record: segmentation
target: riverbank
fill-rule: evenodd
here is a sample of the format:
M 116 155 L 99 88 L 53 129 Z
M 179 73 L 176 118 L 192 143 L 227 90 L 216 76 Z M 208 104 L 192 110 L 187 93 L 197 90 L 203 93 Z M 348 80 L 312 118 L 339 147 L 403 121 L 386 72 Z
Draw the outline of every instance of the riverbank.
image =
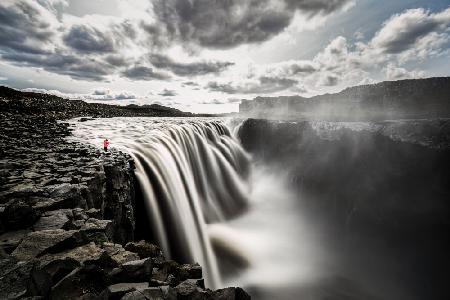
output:
M 0 88 L 0 112 L 3 125 L 0 130 L 0 184 L 0 298 L 19 299 L 30 297 L 57 299 L 63 298 L 116 299 L 194 299 L 250 299 L 241 288 L 229 288 L 213 291 L 205 288 L 202 273 L 202 268 L 198 265 L 179 264 L 165 259 L 158 247 L 147 242 L 134 240 L 135 224 L 135 192 L 134 163 L 128 155 L 119 151 L 103 152 L 98 148 L 67 140 L 71 131 L 67 124 L 59 121 L 77 117 L 92 118 L 126 116 L 193 116 L 191 114 L 159 106 L 151 106 L 142 108 L 112 106 L 65 100 L 51 95 L 18 92 L 7 88 Z

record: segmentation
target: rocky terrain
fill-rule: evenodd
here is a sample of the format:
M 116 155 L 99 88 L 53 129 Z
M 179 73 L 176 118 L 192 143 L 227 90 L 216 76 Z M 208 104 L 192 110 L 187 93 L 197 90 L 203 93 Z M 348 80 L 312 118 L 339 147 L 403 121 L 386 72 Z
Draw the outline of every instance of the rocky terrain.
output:
M 239 109 L 241 115 L 272 119 L 283 118 L 296 119 L 300 118 L 336 121 L 349 121 L 380 120 L 404 118 L 425 118 L 450 117 L 450 77 L 417 79 L 381 82 L 376 84 L 351 87 L 345 89 L 339 93 L 320 95 L 309 98 L 298 96 L 272 97 L 257 97 L 252 100 L 242 100 Z
M 7 88 L 0 88 L 0 113 L 2 122 L 0 133 L 0 299 L 250 299 L 241 288 L 229 288 L 213 291 L 205 288 L 200 265 L 181 264 L 166 260 L 158 247 L 146 241 L 135 241 L 136 208 L 134 169 L 133 161 L 127 154 L 117 151 L 104 152 L 96 148 L 66 140 L 71 130 L 62 120 L 75 117 L 152 116 L 187 116 L 179 111 L 157 106 L 141 108 L 111 106 L 66 100 L 50 95 L 18 92 Z

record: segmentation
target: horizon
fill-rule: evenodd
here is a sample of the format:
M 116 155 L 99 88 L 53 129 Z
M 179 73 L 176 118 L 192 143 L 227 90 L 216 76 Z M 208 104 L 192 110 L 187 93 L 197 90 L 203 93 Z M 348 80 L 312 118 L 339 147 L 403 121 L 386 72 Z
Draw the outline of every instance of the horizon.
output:
M 180 0 L 141 0 L 137 1 L 115 0 L 110 1 L 100 0 L 5 0 L 0 6 L 0 84 L 19 90 L 49 93 L 68 99 L 75 98 L 89 102 L 124 105 L 133 104 L 142 105 L 157 104 L 195 113 L 221 113 L 236 112 L 242 99 L 250 100 L 259 97 L 297 96 L 308 97 L 341 91 L 349 87 L 387 81 L 450 76 L 450 7 L 447 1 L 401 0 L 394 3 L 386 1 L 374 3 L 369 0 L 337 0 L 330 2 L 315 0 L 296 1 L 282 0 L 212 2 L 197 0 L 187 3 Z

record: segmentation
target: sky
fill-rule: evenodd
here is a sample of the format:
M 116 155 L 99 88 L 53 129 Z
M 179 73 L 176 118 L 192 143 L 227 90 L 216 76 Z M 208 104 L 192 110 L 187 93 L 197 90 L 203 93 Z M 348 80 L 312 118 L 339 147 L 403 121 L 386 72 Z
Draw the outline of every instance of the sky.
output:
M 410 78 L 450 76 L 450 4 L 447 0 L 198 0 L 0 0 L 0 84 L 21 90 L 45 92 L 71 99 L 117 104 L 147 104 L 156 103 L 198 113 L 216 113 L 237 111 L 241 100 L 264 96 L 300 95 L 307 97 L 319 94 L 336 92 L 350 86 Z

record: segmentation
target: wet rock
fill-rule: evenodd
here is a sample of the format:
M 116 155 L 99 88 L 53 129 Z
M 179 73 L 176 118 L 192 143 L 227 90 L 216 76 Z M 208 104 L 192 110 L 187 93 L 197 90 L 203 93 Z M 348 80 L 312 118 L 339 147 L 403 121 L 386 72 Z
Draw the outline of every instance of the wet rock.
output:
M 95 265 L 88 265 L 77 268 L 60 280 L 56 285 L 52 287 L 49 298 L 52 299 L 86 299 L 98 297 L 102 291 L 106 288 L 107 284 L 106 274 L 101 268 Z

